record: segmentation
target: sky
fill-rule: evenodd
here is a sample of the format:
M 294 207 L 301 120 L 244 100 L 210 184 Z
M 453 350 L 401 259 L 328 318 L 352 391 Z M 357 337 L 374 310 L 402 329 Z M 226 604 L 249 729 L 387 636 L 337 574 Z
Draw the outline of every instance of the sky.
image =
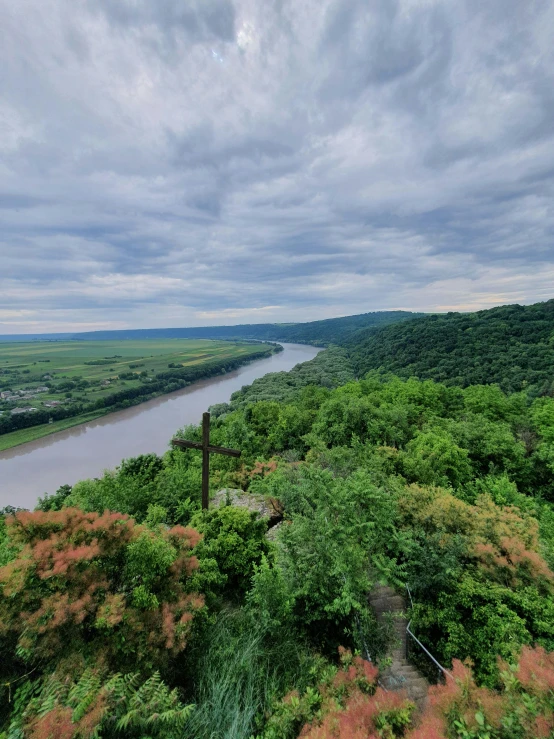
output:
M 532 303 L 554 297 L 554 0 L 0 0 L 0 334 L 309 320 L 378 310 L 467 311 L 507 303 Z

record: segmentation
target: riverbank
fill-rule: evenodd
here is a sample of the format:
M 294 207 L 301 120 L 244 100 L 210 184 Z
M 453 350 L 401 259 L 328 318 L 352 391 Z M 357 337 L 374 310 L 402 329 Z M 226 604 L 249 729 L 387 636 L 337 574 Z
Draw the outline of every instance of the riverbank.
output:
M 12 418 L 4 418 L 0 424 L 0 432 L 2 426 L 11 423 L 15 430 L 0 433 L 0 452 L 30 442 L 107 415 L 117 411 L 144 403 L 150 400 L 189 386 L 200 380 L 215 376 L 222 376 L 240 367 L 270 356 L 283 350 L 280 345 L 263 345 L 256 349 L 249 347 L 245 353 L 244 344 L 235 347 L 243 356 L 234 356 L 228 351 L 225 356 L 207 360 L 203 357 L 179 366 L 173 363 L 169 365 L 172 369 L 147 378 L 148 383 L 135 381 L 134 386 L 128 387 L 88 405 L 82 412 L 71 412 L 71 408 L 57 408 L 53 410 L 45 410 Z M 36 423 L 38 414 L 45 419 L 43 423 Z M 234 351 L 235 345 L 229 345 Z
M 45 424 L 20 430 L 6 434 L 0 436 L 0 452 L 7 450 L 26 443 L 31 442 L 56 433 L 91 421 L 114 412 L 113 410 L 105 409 L 54 422 L 51 424 Z
M 105 469 L 114 469 L 123 459 L 151 452 L 162 454 L 169 448 L 169 442 L 177 430 L 188 424 L 199 423 L 203 412 L 213 405 L 220 403 L 228 403 L 233 393 L 266 374 L 287 371 L 314 358 L 319 352 L 318 348 L 284 343 L 281 352 L 251 363 L 231 372 L 199 381 L 185 388 L 126 409 L 114 412 L 0 452 L 0 508 L 6 505 L 33 508 L 39 496 L 53 493 L 63 484 L 73 484 L 81 479 L 99 477 Z

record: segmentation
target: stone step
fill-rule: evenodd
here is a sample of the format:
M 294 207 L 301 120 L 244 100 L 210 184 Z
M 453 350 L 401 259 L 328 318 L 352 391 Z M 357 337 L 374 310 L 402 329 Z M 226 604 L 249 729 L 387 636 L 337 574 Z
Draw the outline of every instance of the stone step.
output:
M 382 682 L 386 689 L 393 692 L 405 691 L 411 698 L 426 696 L 428 691 L 428 686 L 426 683 L 406 681 L 399 679 L 390 679 L 384 680 Z
M 426 679 L 420 676 L 421 677 L 410 677 L 405 680 L 406 685 L 410 685 L 415 688 L 421 688 L 426 691 L 429 686 Z
M 396 692 L 404 689 L 409 694 L 426 695 L 428 690 L 428 683 L 423 679 L 405 680 L 400 677 L 392 678 L 394 677 L 389 677 L 389 678 L 381 680 L 387 689 Z
M 411 677 L 415 677 L 416 678 L 420 677 L 420 673 L 415 669 L 403 668 L 404 669 L 391 670 L 389 674 L 400 675 L 407 679 Z
M 376 611 L 389 610 L 395 610 L 401 612 L 403 612 L 405 608 L 405 604 L 402 598 L 398 596 L 393 597 L 395 598 L 382 598 L 375 600 L 370 600 L 371 605 Z M 392 605 L 392 609 L 388 607 Z
M 420 673 L 417 667 L 416 667 L 403 658 L 399 659 L 394 659 L 390 665 L 387 669 L 387 671 L 394 672 L 403 672 L 420 675 Z
M 394 692 L 402 692 L 415 702 L 420 710 L 425 707 L 429 685 L 427 681 L 412 664 L 405 659 L 407 635 L 406 630 L 408 623 L 405 613 L 406 609 L 405 599 L 389 586 L 376 585 L 368 596 L 368 603 L 372 608 L 379 623 L 383 623 L 392 616 L 393 622 L 394 645 L 388 654 L 392 659 L 391 665 L 382 672 L 381 681 L 385 688 Z

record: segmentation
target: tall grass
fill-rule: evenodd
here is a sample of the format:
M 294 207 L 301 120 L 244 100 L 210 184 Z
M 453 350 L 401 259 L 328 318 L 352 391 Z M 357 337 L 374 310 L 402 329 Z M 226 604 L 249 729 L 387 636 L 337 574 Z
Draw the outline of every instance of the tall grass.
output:
M 291 634 L 269 634 L 264 626 L 239 613 L 222 615 L 212 632 L 204 653 L 197 662 L 196 673 L 196 687 L 193 699 L 197 707 L 185 728 L 182 739 L 247 739 L 255 732 L 256 726 L 275 698 L 280 697 L 294 686 L 298 688 L 310 681 L 309 675 L 314 659 L 304 646 Z

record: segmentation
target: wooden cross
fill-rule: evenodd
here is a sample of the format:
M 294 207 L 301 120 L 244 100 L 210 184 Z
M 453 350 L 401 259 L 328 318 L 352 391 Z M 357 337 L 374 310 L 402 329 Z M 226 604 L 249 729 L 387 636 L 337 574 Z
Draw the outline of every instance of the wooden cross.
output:
M 207 510 L 209 506 L 209 457 L 210 453 L 216 453 L 234 457 L 241 457 L 241 451 L 217 446 L 213 446 L 209 444 L 210 428 L 210 413 L 204 412 L 202 419 L 202 443 L 178 439 L 172 439 L 172 446 L 201 450 L 203 452 L 202 475 L 202 509 Z

